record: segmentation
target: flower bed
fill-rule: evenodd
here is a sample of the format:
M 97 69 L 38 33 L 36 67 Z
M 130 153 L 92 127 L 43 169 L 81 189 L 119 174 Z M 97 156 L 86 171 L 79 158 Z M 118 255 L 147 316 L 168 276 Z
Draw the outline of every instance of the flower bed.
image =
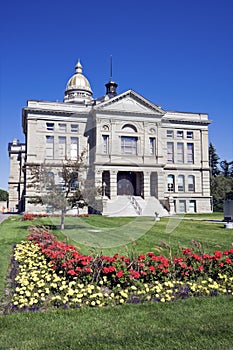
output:
M 63 215 L 59 214 L 54 214 L 38 213 L 39 214 L 33 213 L 24 213 L 22 220 L 24 221 L 28 220 L 31 221 L 37 218 L 54 217 L 60 217 Z M 91 215 L 89 214 L 66 214 L 63 216 L 68 217 L 88 217 Z
M 17 273 L 13 283 L 12 309 L 37 309 L 52 306 L 76 307 L 113 305 L 151 301 L 159 301 L 163 302 L 195 296 L 209 296 L 221 294 L 233 294 L 233 248 L 224 252 L 217 251 L 212 255 L 205 254 L 199 255 L 193 252 L 189 248 L 183 249 L 180 257 L 173 257 L 169 259 L 161 255 L 156 255 L 152 252 L 141 254 L 134 259 L 116 254 L 112 256 L 89 256 L 80 254 L 74 246 L 59 241 L 45 229 L 32 228 L 27 240 L 17 245 L 14 251 L 14 263 L 18 264 Z

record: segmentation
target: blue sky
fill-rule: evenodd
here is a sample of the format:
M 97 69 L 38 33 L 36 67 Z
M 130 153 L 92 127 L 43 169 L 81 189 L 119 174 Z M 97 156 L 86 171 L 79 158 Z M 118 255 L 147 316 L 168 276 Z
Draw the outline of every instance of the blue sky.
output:
M 21 111 L 29 99 L 45 100 L 50 101 L 63 100 L 66 83 L 73 73 L 76 62 L 80 57 L 83 67 L 83 73 L 88 77 L 95 97 L 102 96 L 105 92 L 105 84 L 109 79 L 109 57 L 113 54 L 113 78 L 119 84 L 118 93 L 132 89 L 146 98 L 168 110 L 199 112 L 206 112 L 213 122 L 209 130 L 209 140 L 213 143 L 220 158 L 230 161 L 233 157 L 233 3 L 233 0 L 148 0 L 88 1 L 72 0 L 65 2 L 51 0 L 29 1 L 21 0 L 8 2 L 4 1 L 1 6 L 0 24 L 1 28 L 1 51 L 0 60 L 1 64 L 0 89 L 0 188 L 7 189 L 9 166 L 7 144 L 15 138 L 24 141 L 21 123 Z

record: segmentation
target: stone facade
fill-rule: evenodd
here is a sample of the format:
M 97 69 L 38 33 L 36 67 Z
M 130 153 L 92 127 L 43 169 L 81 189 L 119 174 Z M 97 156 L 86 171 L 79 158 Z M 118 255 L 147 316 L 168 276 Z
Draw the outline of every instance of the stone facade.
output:
M 132 90 L 117 94 L 116 90 L 117 84 L 111 80 L 106 85 L 106 95 L 97 99 L 93 99 L 89 81 L 82 75 L 82 65 L 78 62 L 74 76 L 68 81 L 63 102 L 28 101 L 27 107 L 23 108 L 23 128 L 26 140 L 26 165 L 40 164 L 45 161 L 49 164 L 57 164 L 58 168 L 64 159 L 74 159 L 83 149 L 87 149 L 87 171 L 86 176 L 94 180 L 96 186 L 102 186 L 104 203 L 103 214 L 108 214 L 111 203 L 116 205 L 118 199 L 123 196 L 130 199 L 127 208 L 131 205 L 135 208 L 135 215 L 150 215 L 164 207 L 170 213 L 190 212 L 207 213 L 212 211 L 211 206 L 208 153 L 208 115 L 204 113 L 195 113 L 168 111 L 152 103 Z M 33 194 L 33 189 L 29 183 L 29 175 L 26 170 L 25 211 L 43 211 L 44 208 L 31 205 L 28 200 Z M 23 165 L 15 162 L 12 157 L 11 176 L 18 171 L 15 167 Z M 158 204 L 149 204 L 149 210 L 142 212 L 147 203 L 154 203 L 152 199 L 156 200 Z M 10 203 L 15 203 L 13 199 L 15 195 L 10 191 Z
M 24 143 L 20 143 L 16 138 L 10 143 L 8 145 L 8 150 L 10 161 L 10 172 L 8 184 L 9 199 L 8 208 L 9 212 L 20 212 L 24 211 L 24 205 L 25 183 L 25 175 L 24 171 L 25 157 L 26 152 Z

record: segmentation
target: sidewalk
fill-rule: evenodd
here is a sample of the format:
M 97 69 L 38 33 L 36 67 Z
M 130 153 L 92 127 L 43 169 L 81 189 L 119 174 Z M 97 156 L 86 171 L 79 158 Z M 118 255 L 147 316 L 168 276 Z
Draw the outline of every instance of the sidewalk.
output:
M 1 223 L 10 216 L 10 214 L 6 214 L 0 213 L 0 223 Z

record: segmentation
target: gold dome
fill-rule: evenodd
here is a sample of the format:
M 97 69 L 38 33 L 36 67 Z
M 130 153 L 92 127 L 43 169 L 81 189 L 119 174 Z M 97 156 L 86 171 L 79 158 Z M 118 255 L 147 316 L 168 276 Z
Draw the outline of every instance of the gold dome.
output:
M 78 60 L 78 62 L 75 67 L 76 71 L 75 73 L 69 80 L 66 87 L 65 94 L 64 102 L 85 102 L 85 100 L 91 100 L 92 96 L 92 92 L 90 84 L 88 80 L 82 73 L 82 66 L 80 62 L 80 60 Z

